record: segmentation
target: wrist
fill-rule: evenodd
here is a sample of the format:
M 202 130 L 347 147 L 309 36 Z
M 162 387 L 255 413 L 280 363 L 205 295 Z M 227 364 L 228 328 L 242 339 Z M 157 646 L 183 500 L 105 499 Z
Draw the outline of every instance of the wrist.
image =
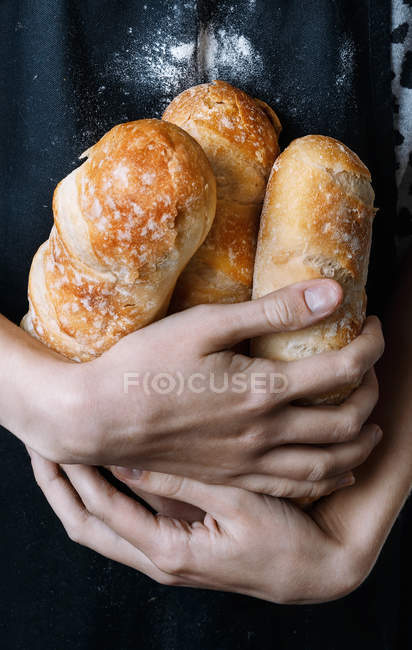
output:
M 124 378 L 126 361 L 121 351 L 116 346 L 93 361 L 83 364 L 85 391 L 87 402 L 85 406 L 91 426 L 90 438 L 93 442 L 97 459 L 95 464 L 106 465 L 143 466 L 147 460 L 152 457 L 153 448 L 153 419 L 150 396 L 145 396 L 140 385 L 125 386 Z
M 94 449 L 94 438 L 85 436 L 83 431 L 84 423 L 88 423 L 87 412 L 87 396 L 84 390 L 83 370 L 80 364 L 75 364 L 53 352 L 8 321 L 1 319 L 0 326 L 0 424 L 29 446 L 45 457 L 58 463 L 73 462 L 83 462 L 92 457 Z
M 39 380 L 35 390 L 35 396 L 33 408 L 35 423 L 43 423 L 43 434 L 37 446 L 44 445 L 44 450 L 38 449 L 39 453 L 58 463 L 95 464 L 99 452 L 98 431 L 95 420 L 92 416 L 91 401 L 88 386 L 88 369 L 85 364 L 81 364 L 70 362 L 64 359 L 53 359 L 47 368 L 48 378 L 46 382 Z

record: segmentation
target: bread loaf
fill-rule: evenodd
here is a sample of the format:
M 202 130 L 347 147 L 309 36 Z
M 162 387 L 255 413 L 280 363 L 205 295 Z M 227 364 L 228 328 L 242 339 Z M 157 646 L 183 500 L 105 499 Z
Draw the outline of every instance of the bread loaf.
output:
M 251 293 L 258 223 L 268 176 L 278 151 L 278 138 L 281 128 L 277 115 L 263 102 L 251 98 L 244 92 L 223 81 L 216 81 L 188 89 L 175 98 L 164 112 L 163 119 L 178 125 L 194 137 L 206 153 L 215 174 L 217 183 L 217 201 L 216 216 L 211 230 L 205 242 L 191 260 L 179 279 L 173 296 L 171 308 L 176 311 L 202 303 L 231 303 L 250 299 Z
M 216 202 L 215 179 L 208 161 L 200 146 L 185 132 L 176 126 L 159 120 L 142 120 L 115 126 L 82 156 L 88 159 L 58 184 L 53 197 L 54 224 L 49 239 L 40 247 L 33 260 L 29 280 L 29 311 L 23 319 L 22 327 L 53 349 L 76 361 L 87 361 L 101 354 L 123 336 L 151 322 L 165 313 L 178 275 L 205 238 L 213 222 Z
M 254 299 L 294 282 L 321 277 L 333 278 L 342 285 L 344 296 L 342 304 L 334 314 L 318 324 L 299 331 L 262 336 L 252 342 L 253 355 L 277 360 L 290 361 L 325 351 L 342 348 L 359 334 L 365 318 L 366 297 L 365 290 L 371 240 L 372 223 L 375 212 L 373 205 L 374 196 L 369 170 L 350 149 L 333 138 L 316 135 L 310 135 L 293 141 L 274 163 L 267 189 L 262 214 L 254 272 L 253 293 Z M 338 403 L 347 397 L 353 389 L 352 384 L 333 394 L 314 396 L 308 400 L 313 403 Z

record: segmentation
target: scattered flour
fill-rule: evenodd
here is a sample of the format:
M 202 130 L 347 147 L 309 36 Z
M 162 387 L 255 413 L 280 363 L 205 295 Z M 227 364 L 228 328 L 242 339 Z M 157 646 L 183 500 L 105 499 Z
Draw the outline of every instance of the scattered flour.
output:
M 253 80 L 263 69 L 262 57 L 239 27 L 235 27 L 230 18 L 217 28 L 212 21 L 198 24 L 196 2 L 174 3 L 158 20 L 156 31 L 150 35 L 150 40 L 142 40 L 137 28 L 133 26 L 126 29 L 127 39 L 123 50 L 113 53 L 106 70 L 107 83 L 101 85 L 99 89 L 110 85 L 109 78 L 117 78 L 121 83 L 125 95 L 132 95 L 141 92 L 160 96 L 159 116 L 175 95 L 192 85 L 220 78 L 246 83 Z M 176 25 L 184 21 L 193 27 L 193 39 L 188 38 L 191 29 L 183 31 L 186 35 L 183 41 L 176 33 Z M 255 0 L 243 0 L 243 4 L 251 14 L 255 11 Z M 145 10 L 150 11 L 150 4 Z
M 260 55 L 253 47 L 249 39 L 242 34 L 221 28 L 216 31 L 210 25 L 200 30 L 197 45 L 197 66 L 199 74 L 209 81 L 226 75 L 241 74 L 250 79 L 262 68 L 262 60 Z
M 346 36 L 342 38 L 340 45 L 339 53 L 338 72 L 336 78 L 336 87 L 343 89 L 352 83 L 355 65 L 355 56 L 356 54 L 355 45 L 352 39 Z
M 186 60 L 186 61 L 190 60 L 194 51 L 195 47 L 195 41 L 190 43 L 183 43 L 179 45 L 173 46 L 170 48 L 170 52 L 173 58 L 179 61 Z

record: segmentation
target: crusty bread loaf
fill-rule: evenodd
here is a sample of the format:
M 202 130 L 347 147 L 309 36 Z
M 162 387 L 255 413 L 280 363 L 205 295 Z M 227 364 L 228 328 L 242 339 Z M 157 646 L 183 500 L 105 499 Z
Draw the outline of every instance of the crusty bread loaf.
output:
M 123 336 L 151 322 L 165 313 L 178 275 L 205 238 L 213 222 L 216 203 L 215 179 L 209 163 L 200 146 L 184 131 L 172 124 L 152 119 L 117 125 L 83 155 L 87 160 L 60 182 L 55 191 L 53 201 L 54 223 L 49 239 L 40 247 L 33 260 L 29 281 L 29 311 L 23 319 L 22 327 L 55 350 L 76 361 L 87 361 L 101 354 Z
M 191 260 L 179 279 L 172 300 L 171 310 L 176 311 L 202 303 L 232 303 L 250 299 L 258 224 L 267 180 L 273 163 L 278 152 L 278 138 L 281 128 L 277 115 L 263 102 L 251 98 L 244 92 L 223 81 L 216 81 L 190 88 L 175 98 L 164 112 L 163 119 L 180 126 L 196 139 L 205 152 L 215 173 L 217 184 L 217 203 L 216 216 L 211 230 L 205 242 Z
M 291 283 L 317 277 L 326 277 L 336 279 L 343 286 L 344 296 L 342 304 L 335 313 L 317 325 L 298 331 L 262 336 L 252 341 L 252 351 L 255 356 L 287 361 L 343 347 L 359 334 L 365 318 L 366 297 L 365 290 L 370 248 L 372 223 L 375 212 L 373 205 L 374 198 L 369 171 L 355 153 L 333 138 L 316 135 L 310 135 L 293 141 L 274 163 L 267 189 L 261 219 L 254 273 L 253 298 L 257 298 Z M 309 399 L 313 403 L 338 403 L 348 396 L 355 386 L 348 386 L 338 392 Z

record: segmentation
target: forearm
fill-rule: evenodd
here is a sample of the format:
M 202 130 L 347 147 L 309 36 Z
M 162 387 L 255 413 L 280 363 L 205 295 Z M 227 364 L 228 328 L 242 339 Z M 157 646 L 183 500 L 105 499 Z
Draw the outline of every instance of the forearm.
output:
M 58 416 L 73 408 L 74 395 L 71 368 L 71 363 L 47 348 L 0 314 L 0 424 L 13 433 L 23 441 L 49 457 L 57 451 L 57 429 Z
M 377 372 L 380 385 L 380 399 L 371 420 L 379 424 L 383 431 L 383 439 L 366 463 L 356 471 L 356 483 L 354 487 L 336 494 L 330 501 L 329 508 L 336 508 L 340 511 L 339 533 L 344 538 L 348 528 L 358 531 L 358 540 L 366 549 L 370 543 L 372 553 L 378 553 L 397 516 L 410 492 L 412 485 L 412 340 L 410 334 L 412 330 L 412 260 L 410 260 L 402 275 L 403 280 L 389 309 L 385 328 L 386 348 L 384 355 L 377 368 Z M 370 541 L 361 537 L 371 535 Z
M 372 418 L 380 425 L 384 433 L 383 439 L 372 462 L 377 479 L 387 474 L 388 480 L 386 487 L 388 491 L 401 494 L 408 493 L 412 485 L 412 339 L 412 253 L 403 270 L 401 283 L 390 306 L 385 330 L 386 348 L 383 358 L 376 368 L 380 385 L 380 398 Z
M 384 500 L 389 500 L 402 506 L 412 487 L 412 339 L 412 253 L 403 270 L 401 283 L 389 311 L 385 333 L 387 343 L 385 353 L 377 369 L 380 386 L 380 397 L 373 418 L 381 427 L 384 433 L 382 442 L 371 461 L 375 483 L 373 489 L 378 490 Z
M 0 424 L 12 431 L 18 431 L 25 428 L 25 419 L 30 418 L 31 408 L 27 409 L 27 403 L 24 396 L 29 396 L 36 384 L 34 373 L 35 366 L 34 359 L 36 355 L 36 342 L 29 337 L 15 325 L 0 315 Z

